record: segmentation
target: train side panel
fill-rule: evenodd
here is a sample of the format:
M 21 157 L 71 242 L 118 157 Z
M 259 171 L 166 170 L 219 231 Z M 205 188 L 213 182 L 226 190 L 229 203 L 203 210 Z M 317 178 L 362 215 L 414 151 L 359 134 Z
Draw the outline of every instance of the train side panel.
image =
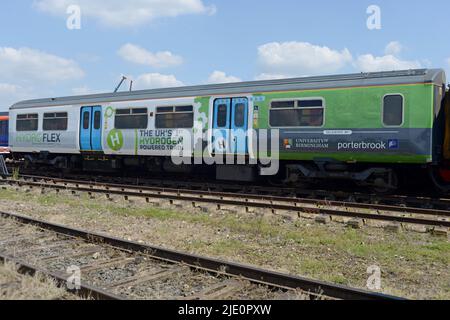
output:
M 187 155 L 191 156 L 193 152 L 193 138 L 194 130 L 198 129 L 201 133 L 207 127 L 208 119 L 208 106 L 203 105 L 194 98 L 182 98 L 180 99 L 148 100 L 138 101 L 132 101 L 113 103 L 103 105 L 103 116 L 104 118 L 102 140 L 103 151 L 107 155 L 148 156 L 161 157 L 170 157 L 175 148 L 180 148 L 184 145 L 190 147 L 186 152 Z M 170 126 L 170 122 L 162 123 L 157 123 L 157 117 L 162 116 L 169 118 L 174 115 L 177 109 L 182 111 L 177 113 L 192 119 L 197 128 L 180 128 Z M 115 122 L 121 117 L 120 113 L 127 113 L 130 109 L 131 114 L 136 111 L 144 112 L 148 120 L 141 123 L 142 120 L 136 120 L 136 126 L 132 128 L 123 128 Z M 190 139 L 192 143 L 186 144 L 184 139 Z
M 431 83 L 402 86 L 387 86 L 360 88 L 349 88 L 329 90 L 315 90 L 291 92 L 265 93 L 257 104 L 259 112 L 256 126 L 261 129 L 280 129 L 280 160 L 297 160 L 306 161 L 326 159 L 333 161 L 376 163 L 412 163 L 421 164 L 433 162 L 433 146 L 434 102 L 433 97 L 434 87 Z M 323 119 L 314 125 L 301 127 L 292 127 L 274 126 L 272 117 L 275 113 L 273 103 L 279 101 L 287 102 L 295 100 L 301 101 L 316 100 L 322 100 Z M 397 96 L 403 100 L 402 119 L 397 125 L 388 125 L 383 123 L 384 97 Z
M 27 109 L 10 111 L 10 123 L 9 134 L 11 151 L 14 153 L 41 153 L 64 154 L 78 154 L 80 149 L 79 146 L 79 140 L 80 106 L 62 106 L 60 107 L 33 108 Z

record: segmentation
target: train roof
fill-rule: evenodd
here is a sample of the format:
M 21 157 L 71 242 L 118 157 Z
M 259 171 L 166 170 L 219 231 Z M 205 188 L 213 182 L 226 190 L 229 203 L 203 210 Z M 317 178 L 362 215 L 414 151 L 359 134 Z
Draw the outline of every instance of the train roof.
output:
M 43 107 L 69 105 L 92 105 L 106 103 L 138 100 L 192 97 L 216 95 L 231 95 L 249 93 L 261 93 L 275 91 L 287 91 L 352 87 L 424 83 L 434 83 L 440 85 L 446 84 L 446 77 L 443 69 L 415 69 L 411 70 L 381 72 L 350 74 L 327 76 L 306 77 L 287 79 L 257 81 L 234 83 L 193 86 L 170 88 L 99 94 L 76 96 L 30 100 L 19 102 L 13 105 L 10 110 L 31 108 L 36 107 Z

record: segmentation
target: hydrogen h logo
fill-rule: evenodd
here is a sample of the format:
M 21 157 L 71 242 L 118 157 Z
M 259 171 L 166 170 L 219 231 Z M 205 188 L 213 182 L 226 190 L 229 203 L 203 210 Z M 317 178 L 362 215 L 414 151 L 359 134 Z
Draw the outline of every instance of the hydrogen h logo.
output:
M 122 150 L 124 140 L 123 139 L 123 135 L 121 131 L 116 129 L 112 130 L 111 130 L 107 138 L 107 143 L 110 149 L 111 149 L 114 151 L 119 151 L 121 148 Z

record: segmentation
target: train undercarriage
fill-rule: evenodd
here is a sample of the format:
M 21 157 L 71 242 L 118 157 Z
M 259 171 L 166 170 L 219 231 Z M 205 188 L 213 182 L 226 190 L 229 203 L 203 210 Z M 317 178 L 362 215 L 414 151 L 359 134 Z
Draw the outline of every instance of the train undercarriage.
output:
M 184 176 L 215 177 L 216 180 L 249 183 L 265 181 L 273 185 L 288 186 L 312 186 L 317 187 L 330 182 L 334 184 L 351 184 L 355 188 L 380 194 L 389 194 L 405 188 L 423 188 L 425 184 L 439 194 L 450 194 L 450 168 L 450 163 L 441 166 L 423 165 L 352 164 L 329 161 L 304 162 L 290 161 L 281 161 L 277 176 L 261 176 L 262 169 L 260 165 L 174 165 L 170 157 L 149 157 L 109 156 L 101 154 L 61 155 L 46 153 L 38 154 L 14 154 L 13 159 L 22 161 L 25 169 L 38 171 L 43 168 L 65 172 L 108 173 L 122 173 L 133 172 L 152 177 L 167 174 Z

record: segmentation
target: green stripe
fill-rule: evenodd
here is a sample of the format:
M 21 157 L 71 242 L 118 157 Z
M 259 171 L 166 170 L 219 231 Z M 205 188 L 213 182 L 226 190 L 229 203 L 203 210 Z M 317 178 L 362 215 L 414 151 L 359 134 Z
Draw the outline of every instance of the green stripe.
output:
M 135 155 L 138 155 L 138 131 L 139 130 L 135 129 Z

